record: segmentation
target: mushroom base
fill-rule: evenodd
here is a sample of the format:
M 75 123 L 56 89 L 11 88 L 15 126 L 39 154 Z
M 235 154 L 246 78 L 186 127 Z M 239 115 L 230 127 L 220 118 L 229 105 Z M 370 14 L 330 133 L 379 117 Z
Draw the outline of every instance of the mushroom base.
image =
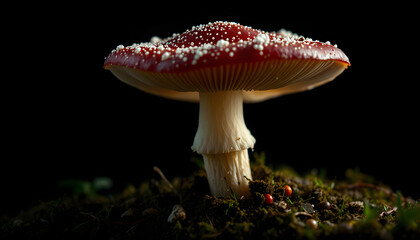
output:
M 252 180 L 248 154 L 248 150 L 246 148 L 245 150 L 227 153 L 217 154 L 202 154 L 204 159 L 205 169 L 207 174 L 207 178 L 209 182 L 210 190 L 212 195 L 218 197 L 224 197 L 228 198 L 235 194 L 236 198 L 239 199 L 243 197 L 247 198 L 251 195 L 248 184 L 248 180 Z

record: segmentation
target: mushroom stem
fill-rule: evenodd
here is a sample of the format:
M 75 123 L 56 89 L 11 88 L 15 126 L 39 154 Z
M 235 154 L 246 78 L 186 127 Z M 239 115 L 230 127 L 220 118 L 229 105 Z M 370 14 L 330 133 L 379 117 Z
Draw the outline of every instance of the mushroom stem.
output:
M 217 197 L 231 197 L 233 192 L 238 199 L 243 196 L 247 198 L 250 196 L 250 192 L 248 184 L 248 179 L 252 179 L 251 175 L 251 171 L 249 163 L 248 150 L 242 150 L 229 153 L 215 154 L 202 154 L 204 159 L 204 164 L 210 188 L 211 194 Z
M 253 148 L 255 140 L 246 126 L 243 115 L 243 98 L 242 91 L 220 91 L 218 92 L 200 92 L 200 108 L 198 129 L 193 143 L 192 150 L 203 155 L 205 163 L 205 167 L 212 194 L 218 197 L 231 197 L 231 191 L 238 197 L 244 196 L 248 198 L 249 194 L 248 182 L 246 178 L 251 179 L 251 173 L 249 165 L 248 148 Z

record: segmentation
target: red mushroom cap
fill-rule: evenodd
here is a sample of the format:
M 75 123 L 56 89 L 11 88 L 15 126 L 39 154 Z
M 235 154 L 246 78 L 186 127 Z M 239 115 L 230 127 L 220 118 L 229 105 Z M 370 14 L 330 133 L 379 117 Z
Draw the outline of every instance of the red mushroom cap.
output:
M 155 42 L 136 44 L 126 47 L 119 45 L 106 59 L 104 67 L 110 70 L 123 81 L 144 91 L 166 97 L 182 100 L 198 101 L 198 94 L 193 92 L 244 90 L 244 101 L 255 102 L 280 95 L 310 89 L 332 80 L 350 65 L 348 58 L 342 51 L 328 42 L 324 43 L 307 38 L 282 30 L 276 33 L 270 33 L 229 22 L 216 22 L 194 27 L 181 34 L 175 34 L 171 37 Z

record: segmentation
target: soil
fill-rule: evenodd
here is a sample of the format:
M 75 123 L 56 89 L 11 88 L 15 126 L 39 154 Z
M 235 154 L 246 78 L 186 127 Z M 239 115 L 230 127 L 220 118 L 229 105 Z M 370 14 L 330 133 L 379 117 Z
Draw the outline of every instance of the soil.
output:
M 107 187 L 107 181 L 97 182 L 93 185 L 79 182 L 66 183 L 75 189 L 73 194 L 64 195 L 56 199 L 37 205 L 14 216 L 4 216 L 0 218 L 0 239 L 30 239 L 34 238 L 77 239 L 91 238 L 96 239 L 277 239 L 420 239 L 420 206 L 419 201 L 404 196 L 379 183 L 372 177 L 351 169 L 346 172 L 344 180 L 329 179 L 320 171 L 301 176 L 288 167 L 273 169 L 266 166 L 263 155 L 256 155 L 256 161 L 252 163 L 253 181 L 249 181 L 252 197 L 248 199 L 240 199 L 233 195 L 230 199 L 217 198 L 210 196 L 208 185 L 204 170 L 200 169 L 187 177 L 178 177 L 171 179 L 169 184 L 159 175 L 138 185 L 127 185 L 122 191 L 110 194 L 100 190 Z M 289 185 L 292 189 L 291 196 L 285 189 L 284 185 Z M 271 194 L 274 202 L 266 201 L 266 194 Z

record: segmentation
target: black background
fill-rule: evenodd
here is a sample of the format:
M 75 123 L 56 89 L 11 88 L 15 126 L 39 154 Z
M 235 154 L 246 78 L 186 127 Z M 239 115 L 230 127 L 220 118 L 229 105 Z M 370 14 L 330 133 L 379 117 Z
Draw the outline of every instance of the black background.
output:
M 188 175 L 195 168 L 189 158 L 196 156 L 190 149 L 198 123 L 198 104 L 172 101 L 144 93 L 121 82 L 103 67 L 104 58 L 117 46 L 149 41 L 152 36 L 166 37 L 176 33 L 181 33 L 195 25 L 221 20 L 232 21 L 266 31 L 275 31 L 284 28 L 311 38 L 336 44 L 346 53 L 352 65 L 332 82 L 311 91 L 281 97 L 261 103 L 244 105 L 245 122 L 256 139 L 255 152 L 266 152 L 268 165 L 289 165 L 302 174 L 314 168 L 325 168 L 329 177 L 343 178 L 345 169 L 357 167 L 407 195 L 419 198 L 418 183 L 418 99 L 415 85 L 418 80 L 418 67 L 414 58 L 418 52 L 417 36 L 409 32 L 414 29 L 409 6 L 390 6 L 340 5 L 324 2 L 288 4 L 270 4 L 255 1 L 238 5 L 212 2 L 192 3 L 156 1 L 152 4 L 116 2 L 109 4 L 78 4 L 74 2 L 63 2 L 59 4 L 15 6 L 16 13 L 7 19 L 2 54 L 7 63 L 3 63 L 2 88 L 2 150 L 1 185 L 2 199 L 1 212 L 15 212 L 39 201 L 53 197 L 57 189 L 57 182 L 63 179 L 92 179 L 99 176 L 111 177 L 118 186 L 128 182 L 135 184 L 154 175 L 151 166 L 158 165 L 169 178 Z

